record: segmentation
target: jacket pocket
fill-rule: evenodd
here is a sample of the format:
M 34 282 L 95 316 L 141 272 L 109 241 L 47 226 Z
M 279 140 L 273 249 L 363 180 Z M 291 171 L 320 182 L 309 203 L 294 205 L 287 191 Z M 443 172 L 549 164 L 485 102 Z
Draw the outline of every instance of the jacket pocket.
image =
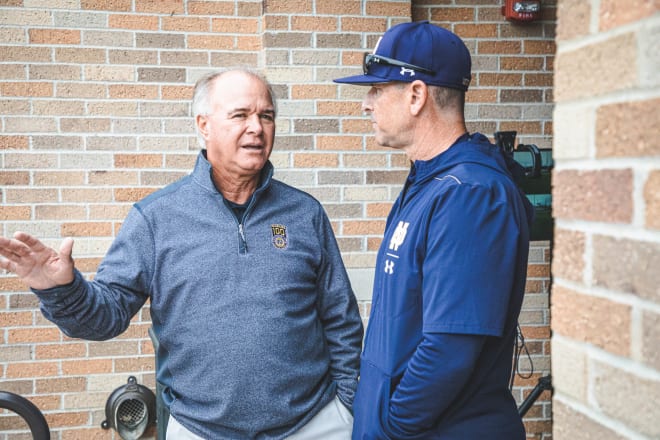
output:
M 389 412 L 389 403 L 391 392 L 391 377 L 383 372 L 377 367 L 367 360 L 362 358 L 361 370 L 360 377 L 353 406 L 354 414 L 354 423 L 353 440 L 390 440 L 390 437 L 384 432 L 383 427 L 387 425 L 387 420 Z

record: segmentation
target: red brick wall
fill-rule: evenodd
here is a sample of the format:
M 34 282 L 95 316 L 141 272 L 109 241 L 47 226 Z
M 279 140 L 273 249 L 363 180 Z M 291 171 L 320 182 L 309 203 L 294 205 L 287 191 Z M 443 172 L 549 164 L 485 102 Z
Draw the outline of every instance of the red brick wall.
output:
M 367 324 L 373 264 L 388 211 L 409 169 L 404 155 L 376 147 L 371 136 L 371 127 L 359 108 L 365 89 L 335 85 L 330 79 L 359 71 L 363 53 L 374 47 L 377 37 L 391 25 L 413 19 L 428 19 L 463 36 L 474 55 L 474 79 L 467 101 L 468 128 L 490 135 L 499 130 L 518 130 L 520 142 L 551 146 L 555 1 L 544 1 L 543 20 L 520 26 L 505 21 L 494 2 L 437 1 L 307 0 L 296 1 L 90 0 L 8 0 L 0 3 L 0 233 L 7 236 L 18 230 L 30 231 L 56 248 L 64 236 L 74 236 L 76 265 L 91 278 L 132 203 L 190 171 L 198 149 L 189 110 L 192 85 L 206 71 L 229 65 L 260 67 L 273 83 L 279 99 L 278 136 L 272 158 L 279 178 L 314 194 L 324 205 L 332 221 Z M 153 348 L 148 337 L 149 315 L 145 307 L 122 337 L 103 343 L 71 340 L 44 319 L 34 296 L 14 277 L 0 274 L 0 388 L 25 395 L 44 411 L 56 439 L 113 438 L 113 433 L 100 429 L 106 398 L 132 374 L 153 389 Z M 533 360 L 534 376 L 517 380 L 514 394 L 520 402 L 549 368 L 549 242 L 537 242 L 531 247 L 529 280 L 521 323 Z M 550 438 L 550 402 L 545 394 L 529 412 L 525 422 L 531 439 Z M 24 427 L 11 415 L 0 412 L 0 440 L 26 438 Z M 648 195 L 648 206 L 658 211 L 657 195 Z M 629 112 L 613 106 L 611 115 Z M 528 372 L 530 363 L 523 358 L 521 369 Z

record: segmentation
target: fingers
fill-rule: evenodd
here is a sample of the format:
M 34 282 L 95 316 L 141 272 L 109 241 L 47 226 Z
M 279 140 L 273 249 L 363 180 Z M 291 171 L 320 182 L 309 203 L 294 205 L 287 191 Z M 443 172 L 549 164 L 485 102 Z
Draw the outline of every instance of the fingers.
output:
M 0 260 L 0 268 L 4 269 L 6 271 L 11 272 L 11 262 L 8 260 L 3 258 L 1 259 Z
M 0 258 L 0 268 L 16 273 L 17 265 L 22 264 L 28 261 L 46 261 L 47 257 L 56 253 L 54 250 L 46 246 L 34 236 L 17 230 L 13 239 L 8 239 L 4 237 L 0 237 L 0 255 L 5 258 Z M 73 242 L 72 238 L 67 238 L 61 243 L 59 257 L 69 261 L 73 261 L 71 257 Z
M 24 243 L 14 239 L 7 239 L 3 237 L 0 237 L 0 255 L 12 260 L 19 258 L 27 252 L 27 249 Z
M 17 231 L 14 235 L 15 239 L 23 243 L 27 248 L 33 252 L 40 252 L 47 248 L 42 242 L 35 237 L 31 235 L 21 231 Z
M 9 254 L 9 250 L 7 248 L 9 242 L 10 241 L 3 237 L 0 237 L 0 255 L 5 258 L 0 258 L 0 268 L 4 269 L 4 270 L 8 271 L 10 270 L 9 265 L 9 260 L 7 260 Z
M 0 237 L 0 255 L 5 258 L 0 258 L 0 268 L 1 268 L 9 272 L 15 272 L 16 268 L 16 262 L 20 260 L 27 252 L 27 249 L 25 245 L 19 241 Z
M 14 234 L 14 239 L 7 239 L 3 237 L 0 237 L 0 254 L 9 259 L 14 261 L 27 256 L 32 252 L 40 252 L 47 249 L 39 240 L 29 234 L 19 231 Z

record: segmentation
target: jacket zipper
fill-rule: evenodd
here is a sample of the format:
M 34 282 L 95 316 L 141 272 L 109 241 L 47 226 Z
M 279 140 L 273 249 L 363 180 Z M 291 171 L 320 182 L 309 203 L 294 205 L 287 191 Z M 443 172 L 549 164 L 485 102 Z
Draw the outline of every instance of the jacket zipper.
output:
M 241 251 L 241 253 L 247 253 L 247 242 L 245 237 L 243 223 L 239 223 L 238 226 L 238 230 L 241 242 L 242 242 Z
M 241 219 L 236 218 L 233 214 L 232 210 L 227 201 L 223 199 L 223 202 L 226 208 L 229 209 L 230 213 L 235 220 L 238 226 L 239 240 L 239 254 L 247 254 L 248 250 L 247 242 L 244 225 L 250 213 L 254 207 L 256 200 L 259 196 L 261 192 L 265 191 L 265 188 L 269 186 L 270 182 L 267 183 L 267 184 L 257 188 L 252 197 Z

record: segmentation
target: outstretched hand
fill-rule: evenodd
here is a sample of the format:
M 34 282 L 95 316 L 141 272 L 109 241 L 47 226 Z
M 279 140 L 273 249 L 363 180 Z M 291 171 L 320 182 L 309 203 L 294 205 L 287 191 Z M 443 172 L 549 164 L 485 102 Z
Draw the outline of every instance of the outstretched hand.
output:
M 16 232 L 13 239 L 8 239 L 0 236 L 0 254 L 5 258 L 0 258 L 0 267 L 14 273 L 32 288 L 41 290 L 71 283 L 74 278 L 74 262 L 71 255 L 74 241 L 70 238 L 65 238 L 60 247 L 59 252 L 46 246 L 36 238 L 24 232 Z

